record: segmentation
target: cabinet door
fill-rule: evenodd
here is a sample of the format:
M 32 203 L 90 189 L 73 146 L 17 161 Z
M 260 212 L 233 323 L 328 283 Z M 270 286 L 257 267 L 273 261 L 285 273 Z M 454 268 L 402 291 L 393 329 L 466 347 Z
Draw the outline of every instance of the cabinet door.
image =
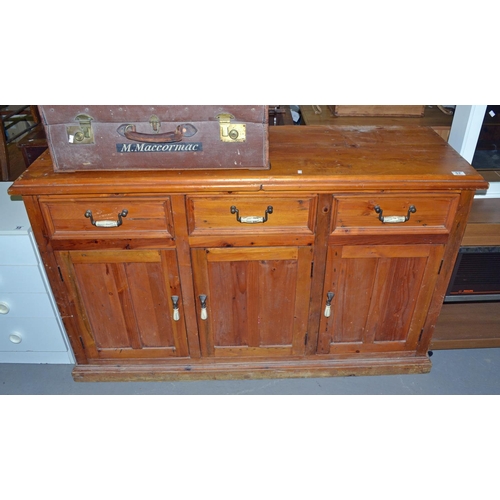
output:
M 423 245 L 332 246 L 328 251 L 322 313 L 318 346 L 318 353 L 342 353 L 404 351 L 416 349 L 438 276 L 444 250 L 442 245 Z M 333 295 L 328 317 L 327 301 L 329 293 Z
M 310 247 L 274 247 L 270 248 L 213 248 L 192 250 L 201 349 L 204 356 L 276 356 L 299 355 L 304 353 L 310 294 L 312 251 Z M 206 296 L 206 319 L 202 319 L 203 310 L 200 296 Z
M 88 358 L 106 359 L 145 358 L 161 358 L 173 356 L 189 356 L 182 310 L 182 301 L 179 284 L 177 260 L 174 250 L 105 250 L 101 251 L 66 251 L 56 252 L 62 278 L 68 288 L 70 298 L 73 303 L 82 334 L 81 340 Z M 174 320 L 172 296 L 179 296 L 180 312 L 178 320 Z

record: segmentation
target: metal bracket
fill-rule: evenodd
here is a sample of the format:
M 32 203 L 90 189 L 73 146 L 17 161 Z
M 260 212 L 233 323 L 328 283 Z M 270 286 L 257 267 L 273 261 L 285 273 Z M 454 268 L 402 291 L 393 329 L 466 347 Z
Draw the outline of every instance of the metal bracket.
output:
M 220 140 L 223 142 L 246 142 L 246 124 L 232 124 L 230 119 L 235 119 L 235 117 L 228 113 L 221 113 L 215 117 L 219 120 L 220 128 Z
M 68 142 L 71 144 L 94 144 L 94 135 L 91 122 L 94 119 L 90 116 L 85 114 L 81 114 L 75 117 L 75 121 L 79 122 L 79 126 L 67 126 Z

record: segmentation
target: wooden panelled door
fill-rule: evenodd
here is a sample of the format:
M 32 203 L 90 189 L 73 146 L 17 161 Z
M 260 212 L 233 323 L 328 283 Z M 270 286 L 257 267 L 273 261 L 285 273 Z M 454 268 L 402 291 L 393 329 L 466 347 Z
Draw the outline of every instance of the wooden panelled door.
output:
M 320 354 L 400 351 L 415 350 L 421 333 L 440 269 L 444 249 L 443 245 L 377 245 L 373 246 L 355 245 L 333 246 L 328 249 L 327 265 L 323 299 L 323 312 L 320 327 L 318 349 Z M 327 302 L 331 298 L 331 306 L 327 309 Z
M 304 353 L 310 295 L 312 247 L 263 247 L 259 248 L 204 248 L 192 250 L 201 349 L 204 356 L 279 356 L 299 355 Z M 201 303 L 206 295 L 206 302 Z
M 158 358 L 176 356 L 189 356 L 183 315 L 176 254 L 173 250 L 143 250 L 61 251 L 56 254 L 62 277 L 67 287 L 83 333 L 82 340 L 88 359 Z M 179 314 L 174 314 L 174 303 L 171 299 L 179 295 Z

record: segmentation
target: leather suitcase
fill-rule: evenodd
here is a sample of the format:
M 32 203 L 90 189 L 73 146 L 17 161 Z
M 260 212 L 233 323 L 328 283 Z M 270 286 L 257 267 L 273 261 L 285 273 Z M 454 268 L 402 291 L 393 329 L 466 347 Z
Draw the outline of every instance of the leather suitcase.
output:
M 52 105 L 44 105 L 39 108 L 56 172 L 115 170 L 212 169 L 269 169 L 268 134 L 268 106 L 260 105 L 247 106 L 225 105 L 190 106 L 185 105 L 159 106 Z

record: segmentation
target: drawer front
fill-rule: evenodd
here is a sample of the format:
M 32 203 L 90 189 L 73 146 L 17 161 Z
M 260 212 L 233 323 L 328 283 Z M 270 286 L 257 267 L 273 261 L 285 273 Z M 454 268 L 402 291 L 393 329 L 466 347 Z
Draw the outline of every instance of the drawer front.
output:
M 164 197 L 160 199 L 142 198 L 123 198 L 89 198 L 67 199 L 41 198 L 41 207 L 52 239 L 73 239 L 96 238 L 100 239 L 135 238 L 157 238 L 162 237 L 173 238 L 173 231 L 170 198 Z
M 436 233 L 449 233 L 453 222 L 459 199 L 458 195 L 450 194 L 374 194 L 357 196 L 351 195 L 335 196 L 335 214 L 333 221 L 332 233 L 342 234 L 365 234 L 385 232 Z
M 38 265 L 38 261 L 33 247 L 30 238 L 27 234 L 22 235 L 0 235 L 0 265 Z
M 58 323 L 55 318 L 15 318 L 11 317 L 0 321 L 0 351 L 22 352 L 31 351 L 41 352 L 46 351 L 67 351 L 68 349 L 64 340 Z
M 6 318 L 17 317 L 24 317 L 43 318 L 54 317 L 54 311 L 47 293 L 14 293 L 0 292 L 0 328 Z
M 310 195 L 300 196 L 228 196 L 199 197 L 195 196 L 188 197 L 187 202 L 190 235 L 215 234 L 228 234 L 235 235 L 243 233 L 250 234 L 280 232 L 288 234 L 305 234 L 312 235 L 314 231 L 314 222 L 316 206 L 316 197 Z
M 0 295 L 4 292 L 18 292 L 42 293 L 46 292 L 45 285 L 39 270 L 38 266 L 6 266 L 0 265 Z

